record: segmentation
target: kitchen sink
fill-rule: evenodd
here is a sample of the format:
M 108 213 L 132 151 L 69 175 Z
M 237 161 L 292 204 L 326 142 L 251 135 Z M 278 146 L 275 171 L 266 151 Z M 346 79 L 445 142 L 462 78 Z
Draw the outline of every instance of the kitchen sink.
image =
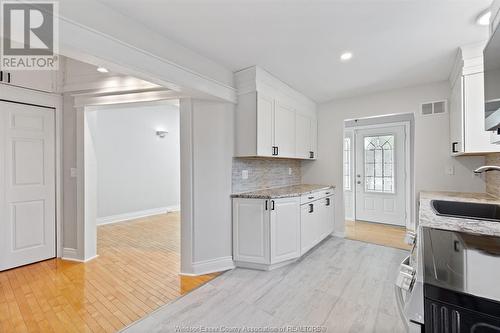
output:
M 431 202 L 431 206 L 437 215 L 442 216 L 471 219 L 487 220 L 489 221 L 500 222 L 500 205 L 454 201 L 432 200 Z

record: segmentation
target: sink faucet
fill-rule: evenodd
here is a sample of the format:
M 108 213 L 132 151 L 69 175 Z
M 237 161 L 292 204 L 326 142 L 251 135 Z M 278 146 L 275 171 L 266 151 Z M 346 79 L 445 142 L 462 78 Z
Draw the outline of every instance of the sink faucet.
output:
M 500 171 L 500 166 L 491 166 L 485 165 L 487 166 L 482 166 L 473 171 L 475 172 L 473 173 L 481 173 L 489 171 L 494 171 L 492 170 L 499 171 Z

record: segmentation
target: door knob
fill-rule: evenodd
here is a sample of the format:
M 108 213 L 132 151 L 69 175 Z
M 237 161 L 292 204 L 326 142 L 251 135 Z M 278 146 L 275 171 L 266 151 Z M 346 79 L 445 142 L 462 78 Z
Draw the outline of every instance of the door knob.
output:
M 357 174 L 357 178 L 361 178 L 361 175 L 359 174 Z
M 358 179 L 357 184 L 361 184 L 361 180 L 360 182 Z

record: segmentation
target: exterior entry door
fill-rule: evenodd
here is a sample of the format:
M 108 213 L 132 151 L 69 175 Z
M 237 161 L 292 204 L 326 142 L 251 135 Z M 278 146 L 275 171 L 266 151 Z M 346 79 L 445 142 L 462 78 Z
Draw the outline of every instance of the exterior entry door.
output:
M 401 125 L 388 127 L 356 130 L 356 166 L 355 170 L 356 206 L 356 219 L 365 221 L 404 226 L 406 225 L 406 160 L 406 142 L 405 127 Z
M 0 271 L 35 262 L 55 257 L 56 253 L 55 187 L 55 113 L 54 109 L 10 102 L 0 101 Z

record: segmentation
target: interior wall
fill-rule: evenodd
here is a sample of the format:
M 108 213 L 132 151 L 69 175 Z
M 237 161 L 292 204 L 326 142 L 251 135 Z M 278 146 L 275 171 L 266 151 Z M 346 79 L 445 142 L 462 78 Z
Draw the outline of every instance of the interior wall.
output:
M 473 169 L 484 164 L 484 157 L 479 156 L 454 158 L 449 155 L 449 114 L 426 116 L 420 116 L 419 111 L 420 103 L 444 99 L 449 99 L 450 89 L 448 82 L 438 82 L 429 84 L 328 102 L 319 106 L 318 115 L 318 159 L 312 163 L 303 163 L 302 172 L 303 181 L 309 183 L 320 183 L 333 184 L 341 188 L 343 183 L 343 128 L 344 120 L 349 119 L 403 113 L 415 113 L 415 193 L 425 190 L 480 192 L 485 192 L 485 183 L 484 179 L 473 174 Z M 342 191 L 337 191 L 335 232 L 342 235 L 344 231 L 344 205 Z M 448 169 L 453 169 L 453 175 L 448 175 Z
M 201 274 L 233 268 L 232 245 L 231 194 L 231 182 L 232 160 L 234 149 L 233 133 L 234 129 L 234 105 L 230 103 L 214 102 L 190 99 L 181 99 L 180 107 L 181 123 L 181 185 L 183 191 L 181 195 L 181 217 L 183 221 L 181 228 L 181 273 L 186 274 Z
M 500 199 L 500 172 L 496 171 L 490 171 L 486 173 L 486 192 Z M 496 153 L 494 154 L 490 154 L 486 156 L 486 160 L 485 165 L 491 165 L 500 166 L 500 153 Z
M 96 109 L 96 126 L 91 130 L 94 137 L 97 163 L 97 224 L 112 222 L 131 216 L 138 216 L 169 211 L 178 210 L 180 203 L 180 153 L 179 130 L 179 113 L 178 106 L 171 103 L 134 103 L 115 106 L 104 106 Z M 165 130 L 169 133 L 162 139 L 156 135 L 156 130 Z

